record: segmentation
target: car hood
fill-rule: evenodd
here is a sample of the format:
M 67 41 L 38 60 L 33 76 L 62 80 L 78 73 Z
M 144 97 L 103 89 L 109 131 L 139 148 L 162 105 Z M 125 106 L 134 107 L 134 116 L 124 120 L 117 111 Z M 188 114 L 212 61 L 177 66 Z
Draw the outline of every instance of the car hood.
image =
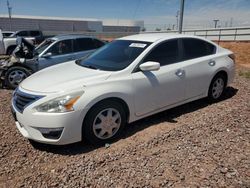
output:
M 91 84 L 106 80 L 111 74 L 111 72 L 105 71 L 96 70 L 88 68 L 86 68 L 76 64 L 74 60 L 69 62 L 65 63 L 46 68 L 32 75 L 24 80 L 20 85 L 21 88 L 28 91 L 43 93 L 59 92 L 69 90 L 75 89 L 86 86 L 87 84 Z
M 17 37 L 16 41 L 17 45 L 17 46 L 13 52 L 12 55 L 16 58 L 23 58 L 32 59 L 34 56 L 34 52 L 35 46 L 32 44 L 27 40 L 21 37 Z

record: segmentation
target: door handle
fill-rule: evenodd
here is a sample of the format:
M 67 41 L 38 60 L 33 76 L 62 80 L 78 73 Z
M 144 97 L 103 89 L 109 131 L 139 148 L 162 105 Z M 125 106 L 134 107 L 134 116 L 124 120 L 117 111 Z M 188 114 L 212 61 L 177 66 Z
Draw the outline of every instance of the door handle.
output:
M 210 60 L 208 64 L 211 66 L 215 66 L 216 64 L 217 63 L 213 60 Z
M 185 71 L 181 69 L 178 69 L 175 73 L 178 77 L 182 77 L 185 73 Z

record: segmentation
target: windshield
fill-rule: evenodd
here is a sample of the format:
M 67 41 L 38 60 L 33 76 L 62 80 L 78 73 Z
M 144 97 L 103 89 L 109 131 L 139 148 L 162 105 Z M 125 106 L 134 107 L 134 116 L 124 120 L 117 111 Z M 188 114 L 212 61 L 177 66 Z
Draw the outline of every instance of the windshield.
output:
M 2 32 L 3 37 L 5 38 L 9 37 L 14 33 L 10 32 Z
M 35 54 L 37 54 L 37 55 L 42 53 L 46 48 L 52 44 L 55 40 L 48 39 L 46 40 L 39 45 L 35 50 Z
M 116 40 L 104 46 L 88 57 L 80 61 L 78 64 L 85 67 L 107 71 L 118 71 L 128 67 L 144 50 L 152 43 L 139 41 L 121 40 Z

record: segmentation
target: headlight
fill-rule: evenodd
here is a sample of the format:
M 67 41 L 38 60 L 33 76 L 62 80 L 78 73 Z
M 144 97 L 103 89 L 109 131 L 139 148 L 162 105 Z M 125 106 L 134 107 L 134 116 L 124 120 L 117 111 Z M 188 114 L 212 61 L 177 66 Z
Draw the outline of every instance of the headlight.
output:
M 76 92 L 78 93 L 74 93 L 70 94 L 60 97 L 53 99 L 40 105 L 36 107 L 35 108 L 36 111 L 40 112 L 55 113 L 59 113 L 72 111 L 74 110 L 73 106 L 76 102 L 81 96 L 84 93 L 82 92 Z

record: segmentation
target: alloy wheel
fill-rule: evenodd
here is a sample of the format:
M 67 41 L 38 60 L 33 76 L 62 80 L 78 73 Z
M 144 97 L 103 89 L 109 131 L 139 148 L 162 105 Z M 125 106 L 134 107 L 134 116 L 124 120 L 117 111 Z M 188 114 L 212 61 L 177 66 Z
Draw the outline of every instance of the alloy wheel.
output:
M 221 78 L 217 78 L 214 82 L 212 88 L 212 95 L 214 99 L 218 99 L 221 95 L 224 89 L 224 84 L 225 84 L 223 79 Z

